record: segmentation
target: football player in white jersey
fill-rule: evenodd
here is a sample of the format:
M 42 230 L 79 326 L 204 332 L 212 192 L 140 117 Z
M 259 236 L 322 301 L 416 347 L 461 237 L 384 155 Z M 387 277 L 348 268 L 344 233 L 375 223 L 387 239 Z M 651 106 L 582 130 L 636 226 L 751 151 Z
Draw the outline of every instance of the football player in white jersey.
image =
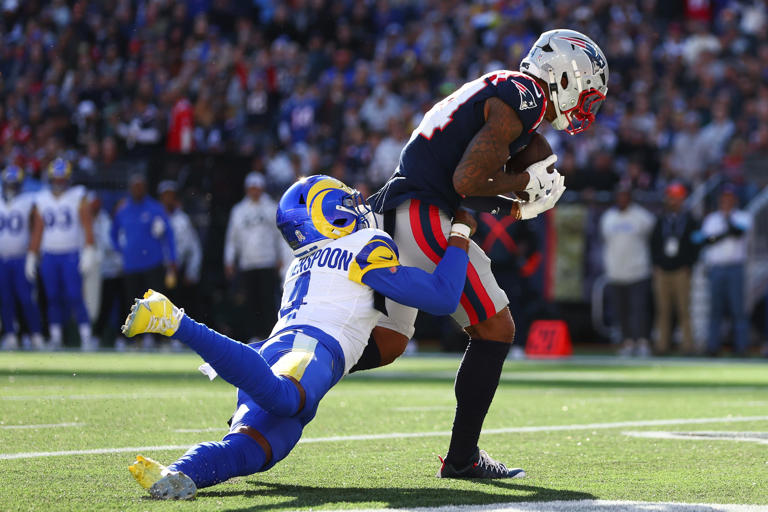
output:
M 30 335 L 31 347 L 37 350 L 44 349 L 40 311 L 34 297 L 34 279 L 29 279 L 25 272 L 26 255 L 30 248 L 30 238 L 32 213 L 34 208 L 34 198 L 32 194 L 19 194 L 25 173 L 19 166 L 11 165 L 4 169 L 2 174 L 3 192 L 0 198 L 0 317 L 4 334 L 1 346 L 3 350 L 13 350 L 19 347 L 18 335 L 18 325 L 16 321 L 16 300 L 20 304 Z
M 35 221 L 43 224 L 41 248 L 40 270 L 47 300 L 48 317 L 51 348 L 55 350 L 62 346 L 62 324 L 68 320 L 70 311 L 74 313 L 79 329 L 82 350 L 90 350 L 96 348 L 91 337 L 91 325 L 83 297 L 81 272 L 85 273 L 99 263 L 94 241 L 92 215 L 86 199 L 86 189 L 81 186 L 70 186 L 72 168 L 70 163 L 58 157 L 47 168 L 50 189 L 40 191 L 36 198 Z M 27 261 L 28 275 L 34 275 L 36 267 L 36 256 L 31 252 Z
M 128 337 L 149 331 L 171 336 L 187 344 L 207 362 L 209 376 L 217 374 L 238 388 L 238 406 L 231 420 L 230 432 L 219 442 L 207 442 L 195 446 L 168 468 L 142 456 L 129 468 L 136 479 L 154 498 L 187 499 L 194 497 L 196 489 L 268 469 L 288 455 L 298 441 L 305 425 L 314 417 L 321 397 L 357 362 L 382 311 L 385 297 L 437 314 L 446 314 L 456 309 L 466 277 L 468 239 L 476 223 L 464 210 L 456 214 L 446 252 L 433 273 L 398 264 L 398 249 L 386 232 L 369 227 L 376 223 L 361 194 L 333 178 L 320 175 L 300 180 L 288 189 L 278 204 L 277 225 L 296 256 L 286 273 L 279 319 L 268 340 L 245 346 L 193 321 L 161 294 L 150 290 L 134 305 L 122 330 Z

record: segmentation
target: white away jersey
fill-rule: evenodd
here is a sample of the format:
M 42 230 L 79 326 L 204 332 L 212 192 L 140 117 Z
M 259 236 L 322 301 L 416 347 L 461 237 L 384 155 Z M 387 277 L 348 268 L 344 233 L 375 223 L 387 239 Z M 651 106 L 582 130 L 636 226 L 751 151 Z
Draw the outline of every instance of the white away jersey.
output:
M 30 218 L 32 209 L 34 205 L 34 194 L 21 194 L 7 201 L 0 196 L 0 258 L 6 259 L 24 256 L 28 249 L 30 233 Z
M 364 229 L 331 242 L 308 256 L 293 261 L 286 272 L 279 318 L 273 333 L 291 325 L 310 325 L 320 329 L 340 342 L 345 358 L 345 374 L 357 362 L 367 344 L 371 332 L 382 314 L 374 306 L 374 290 L 361 282 L 363 275 L 373 269 L 399 266 L 397 249 L 391 238 L 383 231 L 376 229 Z
M 42 253 L 54 253 L 58 254 L 79 251 L 83 243 L 83 232 L 79 212 L 80 204 L 86 193 L 85 187 L 75 186 L 68 189 L 57 197 L 52 194 L 50 190 L 42 190 L 37 194 L 36 203 L 38 211 L 42 217 L 44 226 L 41 249 Z

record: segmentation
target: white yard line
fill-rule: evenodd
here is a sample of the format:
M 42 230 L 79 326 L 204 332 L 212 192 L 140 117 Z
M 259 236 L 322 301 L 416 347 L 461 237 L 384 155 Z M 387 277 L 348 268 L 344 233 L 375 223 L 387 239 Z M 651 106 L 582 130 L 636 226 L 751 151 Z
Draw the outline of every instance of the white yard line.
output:
M 621 433 L 631 437 L 657 439 L 678 440 L 711 441 L 724 441 L 747 442 L 752 442 L 760 444 L 768 444 L 768 434 L 760 432 L 747 432 L 705 431 L 683 432 L 653 431 L 626 431 Z
M 598 423 L 567 425 L 516 427 L 484 430 L 483 435 L 498 434 L 582 430 L 611 429 L 615 428 L 718 423 L 749 422 L 754 421 L 768 421 L 768 416 L 761 416 L 741 417 L 728 416 L 715 418 L 694 418 Z M 185 449 L 190 445 L 169 445 L 165 446 L 108 448 L 49 452 L 33 452 L 0 454 L 0 460 L 19 459 L 71 455 L 104 454 L 130 452 L 172 450 Z M 299 443 L 313 443 L 415 438 L 430 437 L 446 437 L 452 434 L 448 431 L 436 431 L 432 432 L 392 433 L 307 438 L 300 439 Z M 186 432 L 203 432 L 216 431 L 225 432 L 226 428 L 209 427 L 202 429 L 186 429 Z
M 124 399 L 169 398 L 177 399 L 185 396 L 196 397 L 227 396 L 235 397 L 234 389 L 223 391 L 174 391 L 142 393 L 118 393 L 96 394 L 47 395 L 14 395 L 0 396 L 0 401 L 19 401 L 42 400 L 91 400 Z
M 584 512 L 599 511 L 622 512 L 763 512 L 768 511 L 768 506 L 754 505 L 710 504 L 700 504 L 655 502 L 593 500 L 576 500 L 572 501 L 528 502 L 476 505 L 406 508 L 393 509 L 398 511 L 419 512 Z M 347 509 L 346 512 L 381 512 L 382 509 Z
M 60 423 L 56 424 L 40 424 L 18 425 L 0 425 L 0 430 L 30 429 L 53 428 L 78 427 L 84 426 L 84 423 Z

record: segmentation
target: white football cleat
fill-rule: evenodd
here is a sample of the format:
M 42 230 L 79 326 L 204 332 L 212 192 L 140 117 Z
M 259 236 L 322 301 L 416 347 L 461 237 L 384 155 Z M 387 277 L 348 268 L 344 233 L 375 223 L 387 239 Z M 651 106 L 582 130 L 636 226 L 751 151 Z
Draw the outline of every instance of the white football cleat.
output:
M 181 472 L 178 471 L 174 472 L 169 472 L 162 478 L 153 484 L 149 489 L 149 495 L 156 499 L 173 500 L 190 500 L 195 498 L 197 489 L 195 484 L 190 477 Z

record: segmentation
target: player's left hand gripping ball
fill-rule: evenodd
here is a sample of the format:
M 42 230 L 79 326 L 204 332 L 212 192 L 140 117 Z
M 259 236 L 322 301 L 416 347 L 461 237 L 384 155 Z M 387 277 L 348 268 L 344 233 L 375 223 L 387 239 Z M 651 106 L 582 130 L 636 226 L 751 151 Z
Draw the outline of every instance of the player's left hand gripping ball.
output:
M 184 313 L 183 309 L 177 308 L 165 295 L 150 289 L 144 295 L 143 299 L 136 299 L 130 313 L 121 329 L 124 336 L 131 337 L 144 333 L 155 333 L 170 337 L 178 330 L 179 324 Z

